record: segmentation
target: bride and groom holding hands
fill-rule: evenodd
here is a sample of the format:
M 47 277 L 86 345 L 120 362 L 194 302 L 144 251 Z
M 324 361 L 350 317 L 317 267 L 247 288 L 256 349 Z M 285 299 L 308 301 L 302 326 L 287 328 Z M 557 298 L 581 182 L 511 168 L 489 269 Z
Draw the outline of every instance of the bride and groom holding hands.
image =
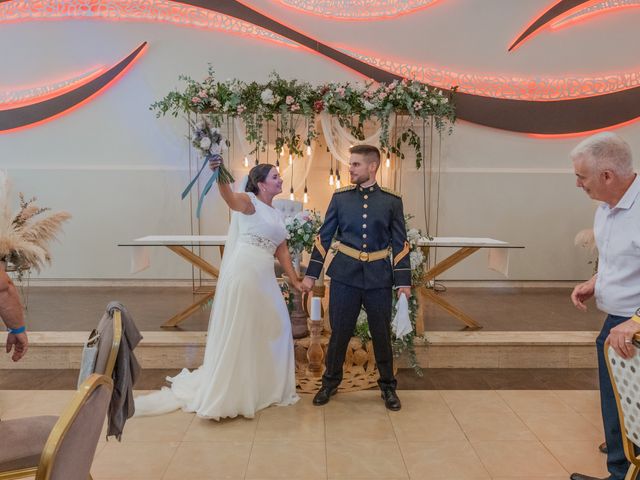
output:
M 245 186 L 235 193 L 228 184 L 219 183 L 220 194 L 233 212 L 210 319 L 203 366 L 191 372 L 185 369 L 175 377 L 168 379 L 172 386 L 136 399 L 136 416 L 159 414 L 179 409 L 217 420 L 238 415 L 253 419 L 256 412 L 271 405 L 291 405 L 299 399 L 296 390 L 294 348 L 288 311 L 275 276 L 273 258 L 277 258 L 290 279 L 297 279 L 286 243 L 287 234 L 282 214 L 272 206 L 272 199 L 282 192 L 282 180 L 275 166 L 261 163 L 250 170 Z M 309 292 L 319 276 L 334 238 L 339 242 L 336 254 L 327 272 L 331 278 L 329 315 L 332 331 L 326 355 L 326 367 L 321 387 L 313 399 L 313 405 L 325 405 L 335 393 L 342 379 L 344 358 L 362 306 L 366 311 L 380 378 L 378 382 L 385 405 L 389 410 L 400 410 L 401 403 L 396 393 L 391 335 L 392 294 L 410 296 L 411 273 L 402 202 L 398 194 L 377 184 L 375 179 L 380 163 L 380 152 L 375 146 L 359 145 L 351 148 L 350 167 L 351 185 L 335 191 L 318 234 L 304 280 L 294 281 L 294 288 Z M 221 164 L 220 158 L 210 161 L 210 168 L 215 171 Z

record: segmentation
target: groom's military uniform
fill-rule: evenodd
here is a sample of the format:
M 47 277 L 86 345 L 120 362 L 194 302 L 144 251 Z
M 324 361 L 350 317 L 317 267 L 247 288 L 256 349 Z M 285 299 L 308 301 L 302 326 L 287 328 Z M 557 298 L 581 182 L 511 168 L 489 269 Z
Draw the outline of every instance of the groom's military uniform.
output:
M 390 328 L 392 307 L 392 287 L 409 287 L 411 283 L 409 252 L 404 219 L 402 200 L 399 194 L 375 184 L 367 188 L 354 185 L 336 190 L 327 209 L 325 221 L 316 239 L 306 275 L 317 279 L 323 267 L 325 258 L 335 238 L 337 252 L 327 271 L 331 279 L 329 312 L 332 331 L 326 358 L 326 370 L 323 376 L 323 386 L 332 390 L 338 387 L 342 379 L 344 358 L 349 341 L 353 334 L 361 306 L 365 308 L 372 338 L 377 366 L 380 373 L 379 385 L 383 390 L 396 388 L 396 381 L 393 374 L 393 357 Z

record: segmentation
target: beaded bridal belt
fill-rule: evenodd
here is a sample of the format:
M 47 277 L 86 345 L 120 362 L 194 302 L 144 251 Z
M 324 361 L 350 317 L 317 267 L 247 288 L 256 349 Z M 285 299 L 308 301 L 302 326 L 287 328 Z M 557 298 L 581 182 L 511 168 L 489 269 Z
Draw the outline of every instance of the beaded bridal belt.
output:
M 244 234 L 240 236 L 240 241 L 247 244 L 258 247 L 268 252 L 269 254 L 274 255 L 277 248 L 277 246 L 274 242 L 267 238 L 254 234 Z

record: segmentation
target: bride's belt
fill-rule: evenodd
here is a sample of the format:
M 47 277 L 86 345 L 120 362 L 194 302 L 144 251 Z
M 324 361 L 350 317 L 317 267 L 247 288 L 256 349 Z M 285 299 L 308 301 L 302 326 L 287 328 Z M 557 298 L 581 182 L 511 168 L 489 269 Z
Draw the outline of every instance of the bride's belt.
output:
M 240 236 L 240 241 L 247 244 L 258 247 L 264 250 L 270 254 L 274 256 L 277 246 L 274 242 L 267 238 L 256 234 L 244 234 Z

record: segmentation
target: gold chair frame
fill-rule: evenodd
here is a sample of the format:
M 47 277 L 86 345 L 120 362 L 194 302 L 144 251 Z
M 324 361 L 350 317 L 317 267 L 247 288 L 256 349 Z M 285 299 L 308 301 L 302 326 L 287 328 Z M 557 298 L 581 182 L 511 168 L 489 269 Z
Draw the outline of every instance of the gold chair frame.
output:
M 55 459 L 61 443 L 79 412 L 95 390 L 102 385 L 107 385 L 113 388 L 113 381 L 105 375 L 92 374 L 80 387 L 54 426 L 45 444 L 38 466 L 24 469 L 0 473 L 0 480 L 18 479 L 35 475 L 35 480 L 49 480 Z M 88 479 L 91 480 L 91 474 Z
M 623 447 L 626 458 L 631 463 L 624 480 L 636 480 L 640 472 L 640 455 L 635 455 L 635 444 L 629 439 L 624 420 L 624 414 L 622 408 L 620 396 L 612 370 L 609 355 L 609 342 L 607 341 L 604 346 L 604 350 L 607 368 L 615 396 L 621 430 Z M 640 334 L 634 335 L 634 344 L 637 350 L 636 355 L 640 355 Z
M 111 379 L 117 358 L 117 356 L 122 338 L 122 324 L 121 311 L 117 309 L 114 309 L 113 318 L 113 327 L 114 331 L 113 340 L 111 348 L 105 369 L 104 375 L 110 379 Z M 0 480 L 10 480 L 19 479 L 36 475 L 40 468 L 40 466 L 34 466 L 25 469 L 5 471 L 0 472 Z M 50 435 L 52 435 L 59 423 L 61 419 L 59 419 Z

